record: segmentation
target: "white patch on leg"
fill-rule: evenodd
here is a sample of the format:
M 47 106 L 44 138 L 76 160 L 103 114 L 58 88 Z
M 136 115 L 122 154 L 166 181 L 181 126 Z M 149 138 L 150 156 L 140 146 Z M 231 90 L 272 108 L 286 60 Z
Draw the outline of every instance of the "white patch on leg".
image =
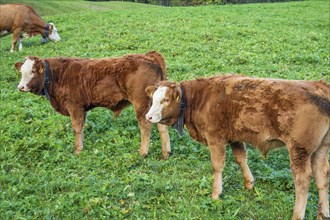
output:
M 21 37 L 19 40 L 19 51 L 22 51 L 23 47 L 22 46 L 22 41 L 23 41 Z
M 162 101 L 165 97 L 167 87 L 160 87 L 154 92 L 153 96 L 152 105 L 150 109 L 146 115 L 146 119 L 151 122 L 154 123 L 155 123 L 159 122 L 162 118 L 162 114 L 161 114 L 163 106 Z
M 31 80 L 33 78 L 34 74 L 32 71 L 35 61 L 30 59 L 26 59 L 26 60 L 22 66 L 20 71 L 22 75 L 21 81 L 20 82 L 18 86 L 18 89 L 21 91 L 27 92 L 30 91 L 30 88 L 27 87 L 27 85 Z

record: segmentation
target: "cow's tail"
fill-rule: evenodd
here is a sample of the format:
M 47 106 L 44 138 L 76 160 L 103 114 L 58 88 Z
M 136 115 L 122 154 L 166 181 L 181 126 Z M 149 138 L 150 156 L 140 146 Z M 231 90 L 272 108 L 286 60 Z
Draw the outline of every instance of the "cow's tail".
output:
M 330 117 L 330 85 L 324 81 L 320 81 L 316 83 L 318 83 L 318 86 L 321 92 L 318 92 L 318 94 L 310 93 L 307 94 L 311 102 L 318 106 L 319 109 L 325 114 L 329 117 Z
M 159 71 L 158 71 L 161 77 L 161 80 L 166 80 L 167 76 L 166 75 L 166 69 L 165 60 L 162 55 L 155 51 L 151 51 L 146 54 L 146 56 L 148 56 L 154 58 L 160 67 Z

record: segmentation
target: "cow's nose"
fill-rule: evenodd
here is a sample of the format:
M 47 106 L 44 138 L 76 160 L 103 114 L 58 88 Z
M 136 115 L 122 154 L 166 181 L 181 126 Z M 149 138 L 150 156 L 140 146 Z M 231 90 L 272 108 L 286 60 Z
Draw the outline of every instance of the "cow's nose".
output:
M 24 86 L 18 86 L 18 88 L 21 92 L 22 90 L 23 92 Z
M 148 114 L 146 117 L 148 121 L 152 120 L 152 116 L 148 116 Z

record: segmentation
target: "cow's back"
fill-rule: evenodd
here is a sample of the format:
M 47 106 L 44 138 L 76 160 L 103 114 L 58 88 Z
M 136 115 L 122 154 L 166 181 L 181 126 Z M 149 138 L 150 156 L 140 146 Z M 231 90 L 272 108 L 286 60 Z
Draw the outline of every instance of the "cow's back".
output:
M 285 134 L 289 134 L 293 129 L 299 127 L 303 123 L 315 124 L 320 123 L 330 123 L 330 119 L 326 112 L 329 111 L 330 105 L 329 97 L 330 91 L 329 86 L 324 82 L 293 80 L 265 79 L 261 78 L 253 78 L 236 75 L 231 75 L 195 80 L 183 84 L 190 84 L 190 87 L 197 91 L 194 94 L 194 109 L 191 115 L 196 124 L 190 127 L 196 127 L 195 132 L 195 139 L 201 141 L 205 129 L 212 131 L 222 131 L 217 135 L 221 135 L 229 141 L 235 140 L 248 142 L 260 148 L 265 154 L 273 147 L 277 147 L 284 138 Z
M 330 122 L 330 118 L 326 114 L 326 109 L 330 109 L 329 88 L 324 83 L 312 81 L 292 80 L 267 79 L 243 77 L 235 77 L 225 80 L 224 87 L 227 99 L 222 104 L 230 118 L 230 127 L 233 132 L 230 136 L 234 139 L 238 139 L 247 141 L 260 148 L 266 155 L 269 149 L 282 145 L 281 141 L 288 143 L 287 137 L 294 137 L 303 141 L 303 133 L 307 137 L 306 142 L 310 141 L 313 137 L 306 134 L 306 129 L 317 130 L 321 127 L 326 127 Z M 304 125 L 309 124 L 309 129 Z
M 246 105 L 254 106 L 258 103 L 262 103 L 264 106 L 276 106 L 280 109 L 285 110 L 293 109 L 298 106 L 310 103 L 313 103 L 319 106 L 317 102 L 311 100 L 311 96 L 315 97 L 319 97 L 322 99 L 330 100 L 330 89 L 328 84 L 322 81 L 291 80 L 274 79 L 254 78 L 239 76 L 235 76 L 224 79 L 224 85 L 225 93 L 233 99 L 240 101 Z M 221 83 L 222 79 L 218 81 Z
M 39 17 L 33 8 L 29 6 L 21 4 L 7 4 L 5 5 L 1 5 L 0 8 L 1 13 L 0 14 L 0 29 L 1 31 L 5 30 L 7 31 L 11 31 L 13 27 L 19 26 L 23 26 L 28 22 L 30 22 L 30 18 L 35 16 Z
M 154 85 L 161 80 L 162 68 L 156 59 L 151 59 L 146 55 L 135 54 L 117 58 L 88 59 L 68 58 L 51 58 L 46 60 L 50 65 L 53 80 L 51 84 L 53 95 L 57 98 L 51 101 L 54 108 L 66 116 L 69 113 L 65 110 L 68 100 L 71 100 L 88 109 L 99 106 L 109 108 L 117 114 L 130 103 L 147 105 L 147 96 L 144 91 L 147 86 Z
M 18 11 L 17 9 L 19 5 L 15 5 L 9 4 L 11 5 L 0 5 L 0 29 L 1 31 L 4 30 L 10 31 L 12 28 L 15 16 Z

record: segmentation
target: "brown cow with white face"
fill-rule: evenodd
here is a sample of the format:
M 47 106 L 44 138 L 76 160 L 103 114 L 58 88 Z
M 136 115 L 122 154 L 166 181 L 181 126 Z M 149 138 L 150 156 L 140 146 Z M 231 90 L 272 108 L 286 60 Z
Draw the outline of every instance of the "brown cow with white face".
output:
M 265 156 L 269 150 L 282 146 L 286 146 L 289 152 L 291 168 L 294 178 L 296 197 L 292 219 L 304 219 L 309 186 L 311 177 L 314 176 L 319 195 L 319 205 L 317 219 L 329 218 L 329 203 L 328 199 L 329 171 L 328 153 L 330 144 L 330 86 L 325 82 L 253 78 L 235 75 L 229 75 L 186 81 L 179 83 L 164 81 L 160 82 L 157 87 L 153 86 L 148 87 L 146 91 L 153 99 L 151 107 L 145 118 L 154 123 L 161 123 L 167 125 L 181 127 L 185 124 L 191 136 L 196 140 L 209 146 L 214 174 L 212 196 L 215 200 L 222 191 L 222 172 L 224 168 L 225 156 L 225 146 L 228 142 L 235 148 L 234 155 L 239 162 L 243 171 L 243 176 L 246 183 L 252 182 L 253 178 L 246 164 L 246 155 L 243 142 L 248 142 L 260 149 Z
M 159 53 L 153 51 L 146 54 L 133 54 L 118 58 L 90 59 L 66 58 L 51 58 L 43 59 L 35 57 L 27 57 L 25 61 L 15 63 L 15 68 L 22 74 L 22 78 L 17 88 L 23 92 L 31 92 L 37 95 L 45 95 L 49 99 L 52 106 L 60 113 L 67 116 L 70 116 L 75 135 L 75 153 L 79 154 L 83 147 L 83 128 L 87 111 L 95 107 L 105 107 L 112 110 L 116 116 L 126 107 L 133 104 L 141 132 L 141 144 L 140 153 L 143 157 L 147 155 L 151 132 L 152 124 L 146 121 L 145 117 L 150 100 L 144 91 L 147 86 L 154 85 L 161 80 L 166 79 L 165 62 L 163 58 Z M 169 138 L 167 127 L 161 124 L 157 125 L 162 141 L 162 155 L 165 160 L 171 151 Z
M 37 14 L 33 8 L 29 6 L 21 4 L 8 4 L 4 5 L 0 5 L 0 37 L 6 36 L 13 33 L 12 43 L 10 51 L 13 52 L 16 44 L 19 39 L 19 50 L 22 51 L 22 34 L 27 37 L 32 37 L 38 34 L 43 35 L 43 43 L 45 43 L 47 37 L 51 40 L 55 42 L 59 41 L 61 39 L 54 24 L 50 23 L 48 24 L 41 19 Z

